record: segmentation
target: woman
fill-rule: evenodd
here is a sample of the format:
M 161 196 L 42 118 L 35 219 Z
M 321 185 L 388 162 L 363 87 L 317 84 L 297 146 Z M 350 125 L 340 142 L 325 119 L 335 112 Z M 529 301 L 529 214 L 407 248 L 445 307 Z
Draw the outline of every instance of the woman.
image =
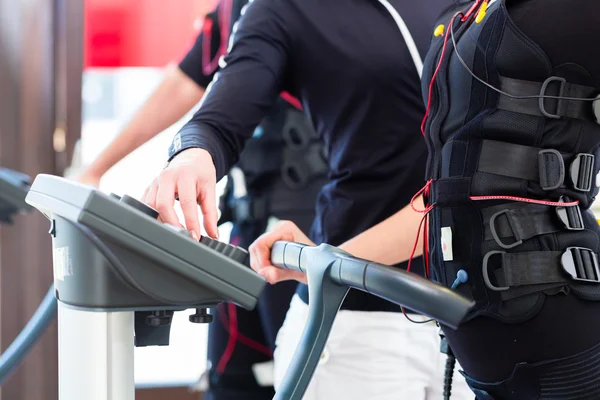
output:
M 215 182 L 229 170 L 259 121 L 281 91 L 287 91 L 301 100 L 304 108 L 325 143 L 328 155 L 329 179 L 318 196 L 315 222 L 310 233 L 314 241 L 338 244 L 382 221 L 409 203 L 411 195 L 422 185 L 426 148 L 418 129 L 424 111 L 419 88 L 420 58 L 427 46 L 434 18 L 448 2 L 440 0 L 426 2 L 345 0 L 254 0 L 248 7 L 237 26 L 229 53 L 223 60 L 221 69 L 211 84 L 198 112 L 173 140 L 169 165 L 148 189 L 144 200 L 159 211 L 166 222 L 180 225 L 172 207 L 177 194 L 185 216 L 185 227 L 199 238 L 200 227 L 196 203 L 201 205 L 205 228 L 209 236 L 216 236 L 216 208 L 213 201 Z M 401 398 L 420 399 L 438 398 L 442 387 L 443 361 L 439 352 L 438 330 L 435 324 L 413 325 L 406 320 L 396 305 L 361 292 L 351 291 L 345 301 L 306 398 L 391 399 Z M 308 294 L 307 285 L 300 285 L 278 337 L 275 358 L 276 381 L 284 374 L 306 317 Z M 405 214 L 407 229 L 404 251 L 409 255 L 420 216 L 410 212 Z M 396 337 L 390 348 L 389 331 Z M 419 261 L 412 266 L 419 271 Z
M 430 148 L 426 205 L 429 213 L 429 259 L 432 279 L 451 287 L 460 269 L 468 273 L 468 281 L 456 289 L 477 302 L 464 324 L 456 331 L 444 329 L 450 344 L 463 368 L 468 382 L 479 399 L 600 399 L 598 364 L 600 359 L 599 284 L 598 253 L 600 249 L 600 229 L 588 209 L 599 190 L 593 182 L 600 169 L 597 159 L 600 142 L 600 64 L 589 49 L 598 47 L 597 22 L 600 2 L 587 0 L 575 3 L 562 0 L 510 0 L 493 2 L 471 1 L 447 12 L 438 20 L 424 69 L 423 90 L 428 115 L 423 126 Z M 403 239 L 401 219 L 395 216 L 341 246 L 352 254 L 386 263 L 400 262 L 405 257 L 394 238 Z M 269 266 L 269 248 L 276 239 L 308 242 L 291 224 L 284 222 L 277 231 L 261 237 L 252 247 L 253 267 L 274 282 L 298 276 Z

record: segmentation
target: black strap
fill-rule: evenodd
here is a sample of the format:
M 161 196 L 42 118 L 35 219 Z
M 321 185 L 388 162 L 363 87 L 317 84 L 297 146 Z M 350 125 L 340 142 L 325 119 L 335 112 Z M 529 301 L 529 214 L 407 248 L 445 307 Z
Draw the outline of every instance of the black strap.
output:
M 524 241 L 537 236 L 567 230 L 580 230 L 584 228 L 582 216 L 578 206 L 560 207 L 551 207 L 537 204 L 516 203 L 502 205 L 486 208 L 481 210 L 484 222 L 484 241 L 494 240 L 501 248 L 508 249 L 521 245 Z
M 594 155 L 585 153 L 573 154 L 561 153 L 553 149 L 546 149 L 490 140 L 483 140 L 482 143 L 477 171 L 532 181 L 539 183 L 542 189 L 547 191 L 556 189 L 564 185 L 566 177 L 568 176 L 572 187 L 577 190 L 586 192 L 591 190 L 594 173 Z M 569 168 L 567 173 L 567 164 Z
M 564 229 L 557 216 L 552 217 L 550 214 L 550 207 L 541 205 L 531 204 L 524 205 L 518 204 L 505 204 L 505 205 L 487 208 L 482 210 L 484 221 L 484 241 L 493 240 L 502 248 L 509 249 L 518 246 L 527 240 L 536 236 L 557 232 Z
M 499 98 L 497 108 L 503 110 L 537 116 L 542 116 L 555 119 L 562 118 L 572 118 L 597 122 L 593 103 L 589 101 L 544 98 L 522 99 L 516 99 L 502 95 Z M 597 98 L 600 93 L 600 89 L 586 86 L 568 83 L 564 78 L 556 77 L 550 77 L 544 82 L 536 82 L 500 77 L 500 90 L 515 96 L 552 96 L 587 99 Z
M 508 253 L 501 251 L 491 251 L 484 256 L 482 269 L 484 281 L 487 287 L 492 290 L 502 292 L 514 288 L 532 285 L 544 285 L 558 283 L 570 283 L 577 281 L 592 283 L 600 283 L 600 272 L 598 260 L 598 255 L 589 249 L 577 247 L 568 247 L 565 252 L 555 251 L 543 251 L 512 253 Z M 496 282 L 491 282 L 490 275 L 492 269 Z M 494 260 L 496 256 L 500 260 Z
M 516 287 L 541 284 L 569 282 L 569 278 L 557 267 L 559 265 L 562 252 L 536 252 L 506 253 L 502 254 L 502 268 L 495 271 L 495 275 L 503 277 L 497 284 L 509 287 Z

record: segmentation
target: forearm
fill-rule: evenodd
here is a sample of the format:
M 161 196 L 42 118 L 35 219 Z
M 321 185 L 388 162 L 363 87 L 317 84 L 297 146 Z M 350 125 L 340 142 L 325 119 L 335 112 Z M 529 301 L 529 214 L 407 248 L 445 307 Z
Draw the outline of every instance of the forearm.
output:
M 225 175 L 236 162 L 246 143 L 252 136 L 256 127 L 273 106 L 280 92 L 285 89 L 283 85 L 288 72 L 287 62 L 290 33 L 279 12 L 278 3 L 267 0 L 252 1 L 238 23 L 229 53 L 220 62 L 221 68 L 209 85 L 199 110 L 175 137 L 169 149 L 169 161 L 188 148 L 201 148 L 209 152 L 213 160 L 218 180 Z
M 392 265 L 408 260 L 414 247 L 418 236 L 414 257 L 422 255 L 422 235 L 418 234 L 419 226 L 424 214 L 414 211 L 409 204 L 392 216 L 341 245 L 340 248 L 355 256 L 388 265 Z M 415 200 L 414 205 L 416 209 L 423 209 L 423 199 L 420 197 Z
M 117 137 L 100 155 L 88 169 L 94 175 L 101 176 L 113 166 L 136 149 L 182 118 L 195 105 L 201 100 L 204 90 L 188 77 L 177 66 L 172 66 L 168 70 L 164 79 L 150 97 L 137 112 Z

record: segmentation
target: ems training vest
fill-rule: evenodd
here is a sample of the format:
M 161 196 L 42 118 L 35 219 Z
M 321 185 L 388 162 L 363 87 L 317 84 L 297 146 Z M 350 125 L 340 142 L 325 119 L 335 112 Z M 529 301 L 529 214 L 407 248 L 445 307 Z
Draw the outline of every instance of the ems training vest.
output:
M 325 182 L 328 169 L 327 159 L 323 143 L 303 112 L 299 110 L 280 97 L 274 106 L 256 129 L 254 136 L 248 141 L 236 166 L 243 172 L 248 196 L 241 199 L 232 197 L 234 180 L 229 174 L 228 185 L 220 207 L 222 214 L 221 223 L 226 221 L 245 222 L 265 221 L 270 216 L 288 219 L 291 212 L 314 212 L 317 192 Z
M 475 2 L 463 2 L 440 17 L 424 65 L 422 89 L 429 111 L 424 127 L 430 154 L 428 161 L 426 203 L 432 207 L 429 216 L 429 247 L 432 279 L 449 287 L 455 282 L 459 269 L 468 272 L 468 281 L 455 289 L 477 302 L 468 320 L 483 314 L 510 323 L 528 320 L 540 310 L 547 296 L 573 295 L 589 301 L 600 300 L 599 269 L 600 229 L 589 208 L 598 192 L 596 177 L 599 171 L 600 126 L 597 118 L 599 102 L 574 100 L 598 98 L 600 91 L 587 71 L 577 64 L 553 65 L 541 49 L 511 22 L 503 0 L 497 0 L 479 14 L 474 14 L 466 21 L 461 20 Z

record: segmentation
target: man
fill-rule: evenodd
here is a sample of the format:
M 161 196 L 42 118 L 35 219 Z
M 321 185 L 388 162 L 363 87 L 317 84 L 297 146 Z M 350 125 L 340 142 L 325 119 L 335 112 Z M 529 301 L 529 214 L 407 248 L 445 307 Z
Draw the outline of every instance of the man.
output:
M 440 0 L 432 2 L 345 0 L 255 0 L 248 7 L 237 28 L 232 46 L 195 116 L 176 136 L 170 149 L 170 163 L 144 194 L 144 200 L 159 211 L 166 222 L 179 225 L 173 207 L 176 194 L 184 212 L 186 228 L 198 238 L 200 230 L 197 203 L 201 205 L 204 226 L 209 236 L 216 237 L 215 183 L 236 161 L 246 141 L 281 91 L 286 90 L 301 99 L 305 110 L 325 142 L 329 157 L 329 180 L 319 194 L 316 217 L 311 234 L 314 241 L 338 244 L 382 221 L 408 204 L 411 196 L 422 185 L 426 150 L 419 128 L 424 112 L 419 93 L 420 54 L 425 53 L 434 19 L 447 2 Z M 305 399 L 349 398 L 356 399 L 438 398 L 442 388 L 442 368 L 436 324 L 413 325 L 406 320 L 395 305 L 361 292 L 348 294 Z M 279 335 L 275 357 L 277 377 L 283 375 L 302 329 L 308 301 L 308 287 L 301 285 L 288 313 L 286 324 Z M 399 244 L 409 257 L 420 217 L 417 213 L 408 212 L 402 215 L 406 224 L 404 243 Z M 418 261 L 412 267 L 422 272 Z
M 228 178 L 227 190 L 222 198 L 220 223 L 233 222 L 230 242 L 246 248 L 264 231 L 273 219 L 291 219 L 308 233 L 314 214 L 314 207 L 317 192 L 323 184 L 327 169 L 326 161 L 321 157 L 322 145 L 310 124 L 292 97 L 283 94 L 289 101 L 279 99 L 258 128 L 234 171 Z M 259 300 L 256 310 L 250 312 L 230 304 L 221 304 L 215 312 L 214 320 L 209 326 L 207 389 L 205 398 L 215 400 L 241 399 L 250 400 L 269 400 L 274 396 L 272 362 L 276 336 L 282 324 L 297 285 L 293 281 L 266 287 Z M 217 61 L 226 52 L 229 35 L 246 2 L 224 0 L 215 11 L 206 16 L 203 27 L 195 43 L 179 65 L 169 68 L 163 81 L 114 141 L 78 178 L 82 182 L 97 186 L 103 174 L 128 154 L 180 119 L 199 102 L 218 68 Z

